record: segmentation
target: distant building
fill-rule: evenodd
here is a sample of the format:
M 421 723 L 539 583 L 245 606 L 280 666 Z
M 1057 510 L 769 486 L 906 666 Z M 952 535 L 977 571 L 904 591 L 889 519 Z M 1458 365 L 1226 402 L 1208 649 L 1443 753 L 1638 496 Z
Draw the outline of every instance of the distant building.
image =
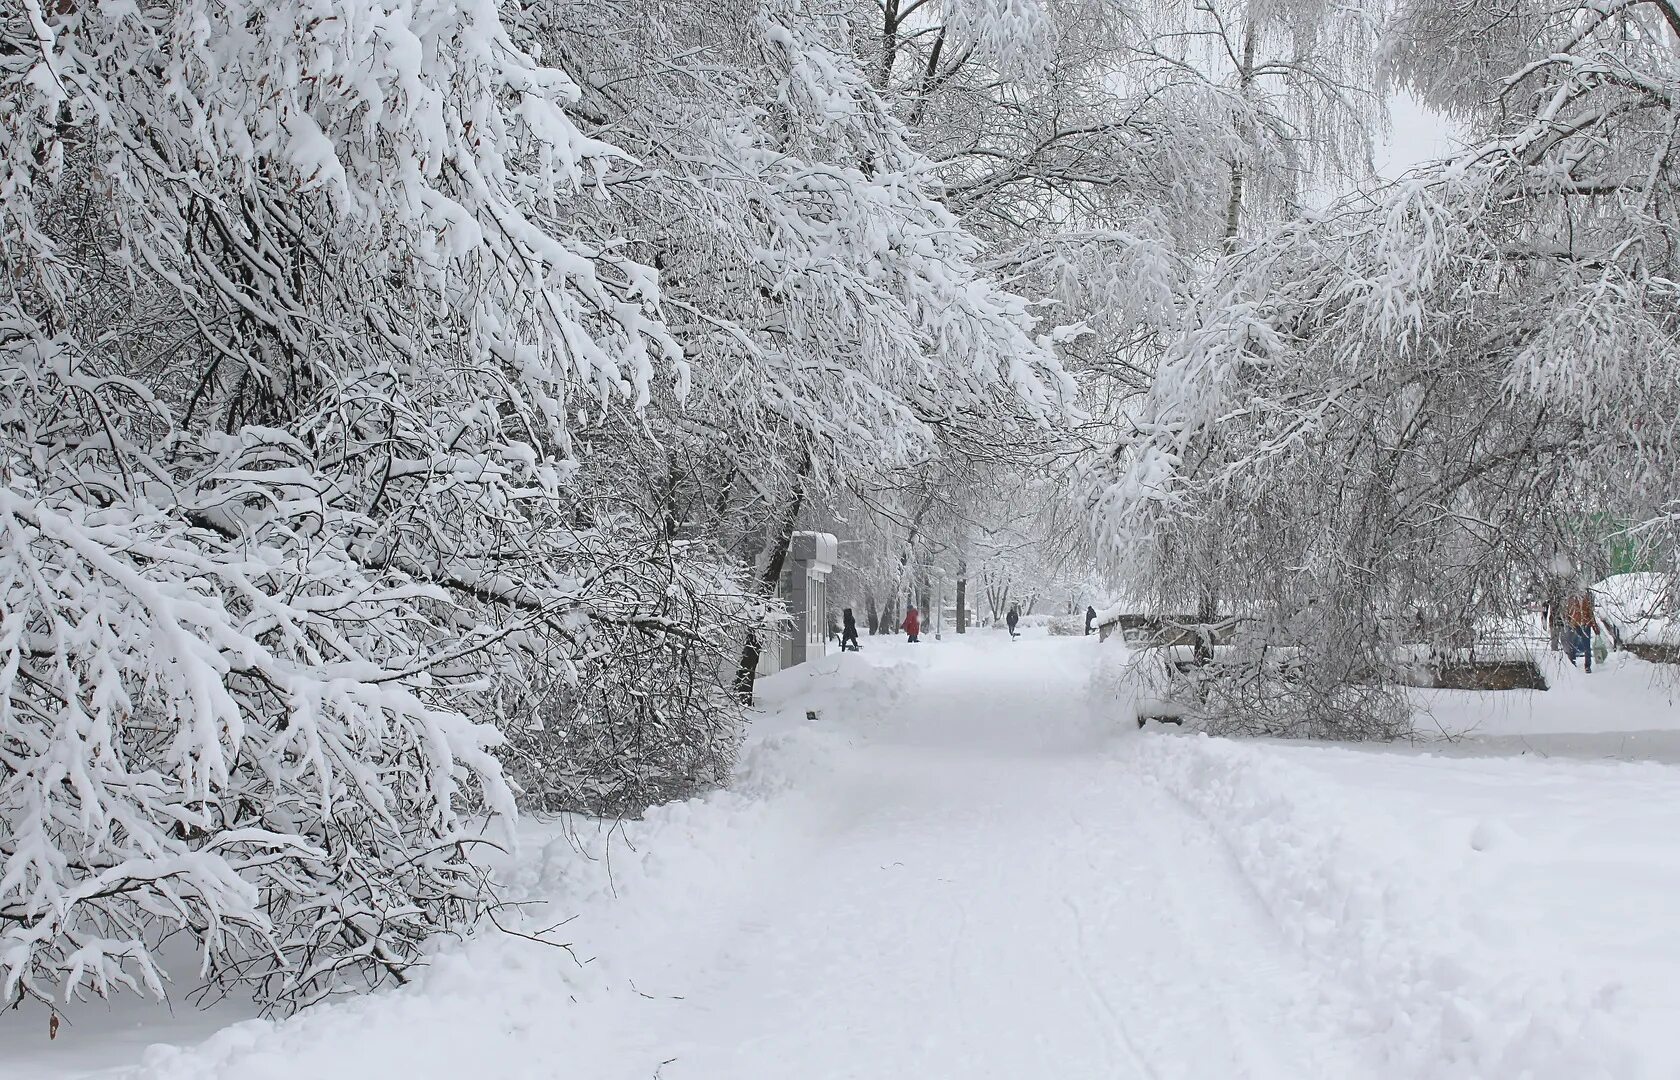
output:
M 762 650 L 758 673 L 764 676 L 827 654 L 829 647 L 827 636 L 828 611 L 826 579 L 835 567 L 838 542 L 833 534 L 813 532 L 794 533 L 777 594 L 784 603 L 791 618 L 776 644 Z

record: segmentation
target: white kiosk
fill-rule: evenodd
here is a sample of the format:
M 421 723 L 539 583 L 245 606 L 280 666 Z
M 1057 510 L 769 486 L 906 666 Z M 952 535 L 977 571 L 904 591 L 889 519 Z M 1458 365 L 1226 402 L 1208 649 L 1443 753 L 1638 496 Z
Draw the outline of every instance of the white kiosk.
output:
M 758 673 L 764 676 L 827 654 L 828 649 L 826 579 L 836 565 L 837 541 L 833 534 L 813 532 L 794 533 L 778 590 L 791 618 L 776 647 L 762 649 Z

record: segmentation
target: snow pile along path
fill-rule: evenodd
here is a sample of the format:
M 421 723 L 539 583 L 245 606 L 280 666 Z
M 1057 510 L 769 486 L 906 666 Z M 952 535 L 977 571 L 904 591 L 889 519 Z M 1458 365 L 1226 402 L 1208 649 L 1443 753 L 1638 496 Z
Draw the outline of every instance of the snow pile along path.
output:
M 1126 750 L 1145 773 L 1211 825 L 1279 926 L 1314 964 L 1353 991 L 1358 1005 L 1348 1018 L 1354 1030 L 1372 1035 L 1382 1047 L 1390 1075 L 1443 1077 L 1610 1078 L 1641 1073 L 1613 1012 L 1613 988 L 1588 986 L 1557 972 L 1543 973 L 1492 948 L 1477 923 L 1497 914 L 1477 911 L 1477 899 L 1428 863 L 1405 859 L 1406 844 L 1381 834 L 1403 822 L 1384 822 L 1358 810 L 1358 791 L 1333 800 L 1322 781 L 1290 760 L 1299 753 L 1196 736 L 1136 739 Z M 1488 842 L 1485 830 L 1464 837 L 1465 846 Z

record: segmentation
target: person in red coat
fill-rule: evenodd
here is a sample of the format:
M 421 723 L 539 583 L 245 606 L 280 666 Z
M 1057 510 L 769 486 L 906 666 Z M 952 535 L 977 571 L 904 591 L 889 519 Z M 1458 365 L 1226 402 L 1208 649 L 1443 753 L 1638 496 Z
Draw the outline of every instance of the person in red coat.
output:
M 920 622 L 919 614 L 916 608 L 912 606 L 908 610 L 907 614 L 900 627 L 907 633 L 909 643 L 917 643 L 919 638 Z

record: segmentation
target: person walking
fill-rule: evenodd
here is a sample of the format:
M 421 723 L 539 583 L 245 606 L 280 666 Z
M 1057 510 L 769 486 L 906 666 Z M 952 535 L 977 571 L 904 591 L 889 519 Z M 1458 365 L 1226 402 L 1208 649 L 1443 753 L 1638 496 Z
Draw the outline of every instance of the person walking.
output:
M 860 646 L 857 626 L 852 608 L 843 609 L 843 614 L 840 647 L 842 651 L 859 651 Z
M 917 643 L 919 639 L 920 621 L 919 611 L 912 605 L 908 610 L 907 614 L 900 627 L 906 632 L 909 643 Z
M 1093 606 L 1088 606 L 1085 616 L 1084 634 L 1088 636 L 1094 631 L 1097 618 L 1097 614 Z
M 1590 589 L 1585 588 L 1569 599 L 1564 609 L 1565 652 L 1573 666 L 1579 658 L 1584 660 L 1585 673 L 1592 673 L 1593 653 L 1593 635 L 1598 629 L 1593 595 Z
M 1014 639 L 1018 637 L 1017 627 L 1020 617 L 1017 605 L 1011 605 L 1006 617 L 1006 623 L 1010 637 Z

